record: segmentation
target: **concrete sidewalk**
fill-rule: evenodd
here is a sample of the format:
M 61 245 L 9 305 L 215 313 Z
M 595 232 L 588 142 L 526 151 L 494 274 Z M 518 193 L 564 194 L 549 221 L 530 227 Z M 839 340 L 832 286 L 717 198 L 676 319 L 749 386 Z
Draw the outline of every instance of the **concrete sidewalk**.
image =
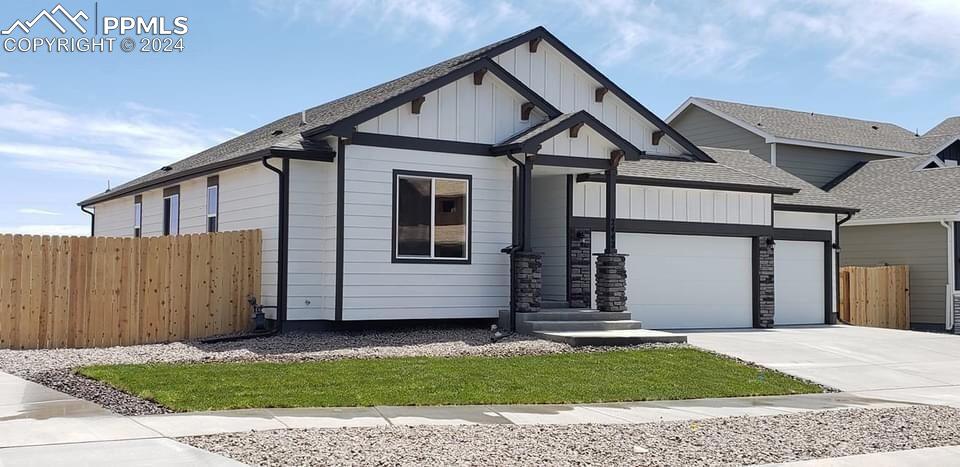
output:
M 858 455 L 834 458 L 816 459 L 796 462 L 770 465 L 776 465 L 794 467 L 909 467 L 944 466 L 960 464 L 960 447 L 956 446 L 939 447 Z
M 290 428 L 329 428 L 398 425 L 453 425 L 498 424 L 533 425 L 554 424 L 621 424 L 700 419 L 735 416 L 764 416 L 836 409 L 901 407 L 909 404 L 837 393 L 803 395 L 595 404 L 547 405 L 491 405 L 457 406 L 324 408 L 256 409 L 129 417 L 141 425 L 166 436 L 175 437 Z

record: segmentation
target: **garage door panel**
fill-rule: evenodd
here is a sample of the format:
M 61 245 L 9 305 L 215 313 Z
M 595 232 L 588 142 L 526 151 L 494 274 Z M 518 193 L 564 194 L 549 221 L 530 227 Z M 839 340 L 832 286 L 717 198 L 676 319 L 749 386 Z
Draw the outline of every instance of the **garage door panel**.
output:
M 618 251 L 626 254 L 628 308 L 634 319 L 643 321 L 645 328 L 666 329 L 731 327 L 750 327 L 752 323 L 752 241 L 747 238 L 617 233 Z M 596 232 L 592 238 L 594 252 L 602 252 L 605 238 L 602 233 Z
M 775 295 L 776 305 L 774 319 L 775 325 L 808 324 L 824 324 L 825 284 L 824 247 L 822 242 L 791 241 L 777 240 L 774 251 L 775 265 Z

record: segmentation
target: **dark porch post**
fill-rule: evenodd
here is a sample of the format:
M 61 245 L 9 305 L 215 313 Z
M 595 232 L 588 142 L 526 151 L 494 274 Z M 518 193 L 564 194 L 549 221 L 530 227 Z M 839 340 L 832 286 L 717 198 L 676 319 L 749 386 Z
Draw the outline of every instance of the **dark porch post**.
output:
M 598 310 L 604 312 L 621 312 L 626 311 L 626 278 L 625 263 L 626 255 L 617 253 L 616 242 L 616 209 L 617 192 L 616 181 L 618 172 L 617 168 L 625 153 L 619 150 L 611 153 L 611 164 L 605 175 L 606 189 L 606 223 L 605 227 L 606 245 L 603 253 L 597 255 L 596 292 L 596 302 Z
M 531 239 L 532 195 L 532 172 L 535 158 L 531 155 L 527 155 L 520 171 L 520 201 L 517 205 L 520 215 L 518 228 L 520 231 L 518 248 L 511 253 L 511 283 L 513 303 L 511 313 L 518 313 L 539 312 L 542 304 L 542 255 L 533 251 Z M 514 319 L 515 323 L 513 331 L 527 332 L 523 325 L 524 319 Z

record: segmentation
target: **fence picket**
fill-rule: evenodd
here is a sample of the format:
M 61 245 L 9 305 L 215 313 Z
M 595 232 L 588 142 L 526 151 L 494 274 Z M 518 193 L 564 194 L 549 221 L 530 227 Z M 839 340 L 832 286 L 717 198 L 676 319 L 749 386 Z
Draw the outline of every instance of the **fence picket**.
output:
M 842 320 L 854 325 L 902 329 L 910 329 L 909 266 L 886 266 L 870 267 L 848 266 L 841 268 L 840 281 L 840 316 Z

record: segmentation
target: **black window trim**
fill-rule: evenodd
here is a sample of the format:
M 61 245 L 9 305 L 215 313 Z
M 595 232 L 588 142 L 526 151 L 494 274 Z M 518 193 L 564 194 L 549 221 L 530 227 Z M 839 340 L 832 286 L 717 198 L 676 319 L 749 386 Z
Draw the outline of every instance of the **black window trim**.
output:
M 180 198 L 180 188 L 179 185 L 166 188 L 163 191 L 163 208 L 162 231 L 164 236 L 175 236 L 180 234 L 181 208 L 182 201 Z M 177 232 L 171 232 L 169 218 L 169 205 L 168 199 L 176 195 L 178 201 L 177 208 Z
M 472 247 L 473 237 L 472 232 L 473 210 L 473 188 L 472 175 L 466 174 L 461 174 L 394 169 L 392 173 L 391 228 L 391 262 L 399 264 L 472 264 Z M 447 259 L 441 258 L 425 258 L 397 257 L 397 183 L 400 176 L 404 176 L 439 179 L 467 180 L 467 200 L 466 259 L 451 258 Z

